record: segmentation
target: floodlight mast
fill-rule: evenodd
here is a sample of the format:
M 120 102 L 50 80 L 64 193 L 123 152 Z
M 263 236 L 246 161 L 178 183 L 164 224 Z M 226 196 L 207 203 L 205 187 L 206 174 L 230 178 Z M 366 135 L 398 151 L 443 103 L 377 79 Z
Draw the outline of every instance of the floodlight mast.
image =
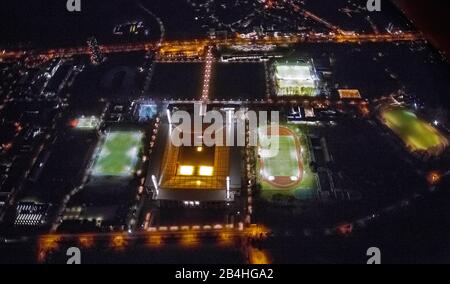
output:
M 157 183 L 156 176 L 154 175 L 151 176 L 152 180 L 156 193 L 156 198 L 159 194 L 159 188 Z
M 167 110 L 167 117 L 169 125 L 172 125 L 171 113 L 169 107 Z
M 228 201 L 230 198 L 230 177 L 227 177 L 226 179 L 227 193 L 226 191 L 227 197 Z

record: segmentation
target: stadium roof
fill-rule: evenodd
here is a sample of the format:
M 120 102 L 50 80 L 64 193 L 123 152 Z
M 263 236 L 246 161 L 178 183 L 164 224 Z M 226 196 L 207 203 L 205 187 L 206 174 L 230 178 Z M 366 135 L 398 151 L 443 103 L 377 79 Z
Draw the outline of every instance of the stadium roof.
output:
M 191 201 L 210 202 L 219 201 L 223 201 L 227 199 L 227 195 L 226 190 L 213 190 L 203 191 L 188 189 L 180 189 L 172 190 L 167 189 L 159 191 L 158 200 L 172 200 Z
M 215 147 L 197 147 L 191 146 L 193 147 L 182 147 L 179 153 L 178 159 L 179 165 L 208 166 L 214 166 L 214 157 Z

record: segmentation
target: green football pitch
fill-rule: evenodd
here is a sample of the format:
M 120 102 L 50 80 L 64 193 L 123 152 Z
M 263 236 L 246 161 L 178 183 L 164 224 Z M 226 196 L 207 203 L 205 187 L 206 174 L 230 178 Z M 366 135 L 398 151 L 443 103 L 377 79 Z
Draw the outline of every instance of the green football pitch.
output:
M 271 146 L 261 148 L 261 156 L 263 160 L 264 166 L 264 172 L 263 174 L 265 178 L 272 177 L 287 177 L 298 176 L 299 167 L 299 163 L 296 151 L 296 147 L 295 140 L 293 136 L 275 136 L 270 138 L 266 137 L 265 139 L 279 139 L 279 147 L 274 147 L 276 142 L 269 143 Z
M 261 197 L 266 200 L 272 201 L 273 197 L 277 195 L 292 196 L 300 200 L 311 200 L 317 198 L 318 181 L 317 177 L 311 170 L 309 166 L 311 160 L 307 134 L 309 130 L 308 126 L 286 125 L 279 128 L 280 133 L 285 134 L 273 137 L 262 130 L 258 131 L 259 144 L 258 154 L 260 162 L 258 165 L 259 181 L 262 191 Z M 278 139 L 279 143 L 275 148 L 277 142 L 269 139 Z M 271 148 L 279 150 L 275 153 Z
M 139 132 L 116 131 L 108 133 L 96 160 L 93 171 L 93 176 L 130 176 L 135 169 L 142 143 L 143 134 Z
M 388 110 L 382 113 L 382 116 L 387 126 L 393 130 L 404 142 L 415 151 L 418 150 L 428 150 L 446 143 L 444 137 L 440 134 L 438 130 L 426 122 L 417 117 L 413 112 L 403 108 L 397 108 Z

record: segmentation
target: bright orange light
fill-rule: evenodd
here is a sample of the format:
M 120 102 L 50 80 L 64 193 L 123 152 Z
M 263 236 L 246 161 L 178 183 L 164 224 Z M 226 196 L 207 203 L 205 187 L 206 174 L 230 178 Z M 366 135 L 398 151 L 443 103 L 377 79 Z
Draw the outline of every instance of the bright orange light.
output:
M 184 234 L 183 235 L 181 239 L 181 245 L 189 247 L 195 245 L 198 241 L 197 237 L 195 233 L 188 232 Z
M 48 251 L 57 249 L 59 246 L 59 244 L 58 244 L 61 239 L 61 237 L 57 235 L 49 235 L 47 236 L 43 236 L 39 241 L 39 247 L 41 250 Z
M 194 167 L 192 166 L 180 166 L 179 169 L 179 175 L 188 176 L 192 176 L 194 172 Z
M 213 175 L 213 171 L 214 171 L 213 167 L 207 166 L 201 166 L 199 172 L 200 176 L 211 176 Z
M 55 250 L 59 248 L 59 242 L 61 239 L 61 237 L 57 235 L 49 235 L 45 236 L 42 236 L 39 240 L 39 250 L 38 261 L 42 263 L 45 259 L 47 252 Z
M 126 242 L 124 236 L 120 234 L 120 235 L 113 236 L 113 238 L 111 240 L 111 246 L 115 248 L 120 249 L 124 248 L 126 246 Z
M 359 91 L 360 90 L 352 89 L 339 89 L 338 92 L 340 96 L 341 99 L 361 99 L 362 97 Z
M 442 177 L 440 173 L 438 172 L 430 172 L 427 177 L 427 180 L 430 185 L 436 185 L 441 181 Z
M 250 264 L 270 264 L 270 261 L 268 256 L 264 251 L 254 248 L 249 248 L 249 258 Z
M 222 245 L 228 245 L 232 244 L 233 238 L 232 234 L 230 232 L 222 231 L 219 235 L 219 243 Z
M 94 243 L 94 239 L 93 236 L 89 236 L 85 235 L 87 236 L 80 236 L 78 240 L 78 241 L 82 247 L 88 248 L 92 247 Z
M 161 235 L 150 235 L 148 239 L 148 243 L 150 246 L 157 247 L 161 246 L 163 242 L 162 237 Z
M 264 226 L 260 225 L 258 225 L 252 224 L 248 230 L 248 234 L 252 237 L 265 237 L 268 231 Z
M 197 152 L 202 152 L 203 151 L 203 147 L 197 147 Z

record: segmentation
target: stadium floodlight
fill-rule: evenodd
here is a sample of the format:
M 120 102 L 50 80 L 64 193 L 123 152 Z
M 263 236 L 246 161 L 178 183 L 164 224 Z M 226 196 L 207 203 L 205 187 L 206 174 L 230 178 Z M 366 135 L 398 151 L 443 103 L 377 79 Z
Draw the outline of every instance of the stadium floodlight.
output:
M 199 175 L 202 176 L 212 176 L 213 174 L 213 167 L 207 166 L 201 166 L 199 171 Z
M 168 108 L 167 111 L 167 116 L 169 124 L 172 125 L 171 114 L 170 110 Z
M 230 177 L 227 177 L 226 180 L 226 185 L 227 187 L 226 186 L 227 193 L 226 191 L 227 197 L 227 199 L 230 199 Z
M 192 176 L 194 172 L 194 167 L 192 166 L 180 166 L 179 170 L 179 174 L 185 176 Z
M 152 181 L 156 191 L 156 195 L 158 196 L 159 195 L 159 191 L 158 184 L 156 178 L 156 176 L 154 175 L 152 175 Z

